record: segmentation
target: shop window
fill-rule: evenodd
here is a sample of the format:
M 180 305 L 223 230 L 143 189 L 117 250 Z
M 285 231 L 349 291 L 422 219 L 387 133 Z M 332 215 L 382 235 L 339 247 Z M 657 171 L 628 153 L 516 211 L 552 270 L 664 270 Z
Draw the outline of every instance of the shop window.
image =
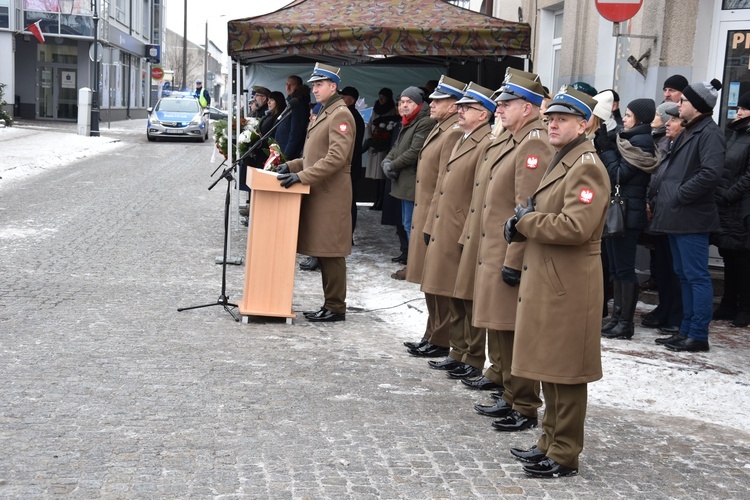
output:
M 722 7 L 723 10 L 735 10 L 750 9 L 750 0 L 723 0 Z
M 750 91 L 750 30 L 727 31 L 727 40 L 723 80 L 723 90 L 721 94 L 720 125 L 724 128 L 727 123 L 735 118 L 737 110 L 737 102 L 740 96 Z M 746 3 L 750 4 L 750 0 Z

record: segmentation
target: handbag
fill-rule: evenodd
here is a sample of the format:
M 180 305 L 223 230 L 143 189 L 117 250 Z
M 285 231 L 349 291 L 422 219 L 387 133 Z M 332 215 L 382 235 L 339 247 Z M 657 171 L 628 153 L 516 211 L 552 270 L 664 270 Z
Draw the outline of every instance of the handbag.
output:
M 611 195 L 610 201 L 607 212 L 602 235 L 603 238 L 624 235 L 626 230 L 626 223 L 627 199 L 620 196 L 619 173 L 618 168 L 617 181 L 614 194 Z

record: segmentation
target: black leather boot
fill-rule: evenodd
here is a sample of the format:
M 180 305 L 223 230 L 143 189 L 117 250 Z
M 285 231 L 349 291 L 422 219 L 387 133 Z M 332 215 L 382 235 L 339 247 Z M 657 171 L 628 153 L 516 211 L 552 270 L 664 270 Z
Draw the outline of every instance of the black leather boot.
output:
M 639 295 L 639 287 L 638 283 L 620 283 L 620 290 L 622 297 L 622 304 L 621 315 L 619 321 L 611 330 L 602 333 L 602 337 L 609 338 L 631 339 L 634 333 L 634 324 L 633 320 Z
M 618 324 L 621 315 L 622 307 L 622 303 L 621 282 L 614 281 L 612 285 L 613 295 L 613 305 L 612 314 L 609 319 L 602 327 L 602 334 L 608 332 Z

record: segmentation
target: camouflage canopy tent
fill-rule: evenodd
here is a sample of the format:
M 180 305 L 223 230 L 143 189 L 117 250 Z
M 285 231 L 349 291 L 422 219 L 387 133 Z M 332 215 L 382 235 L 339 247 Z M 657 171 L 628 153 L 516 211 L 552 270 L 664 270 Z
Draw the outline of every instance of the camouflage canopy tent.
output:
M 228 25 L 228 47 L 230 56 L 243 64 L 274 61 L 297 62 L 316 60 L 341 65 L 383 62 L 398 58 L 426 64 L 475 61 L 499 61 L 508 56 L 526 57 L 530 52 L 530 28 L 528 24 L 505 21 L 461 8 L 441 0 L 296 0 L 285 7 L 267 15 L 230 21 Z

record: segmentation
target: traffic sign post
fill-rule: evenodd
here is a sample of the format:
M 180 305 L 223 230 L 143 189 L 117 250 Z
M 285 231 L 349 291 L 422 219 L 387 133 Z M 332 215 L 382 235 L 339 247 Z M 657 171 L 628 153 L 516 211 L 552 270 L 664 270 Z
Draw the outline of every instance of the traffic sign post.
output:
M 164 71 L 162 67 L 160 66 L 153 66 L 151 70 L 151 76 L 153 80 L 159 81 L 163 79 L 164 75 Z
M 610 21 L 617 23 L 627 21 L 637 14 L 643 4 L 643 0 L 595 0 L 597 9 L 601 16 Z

